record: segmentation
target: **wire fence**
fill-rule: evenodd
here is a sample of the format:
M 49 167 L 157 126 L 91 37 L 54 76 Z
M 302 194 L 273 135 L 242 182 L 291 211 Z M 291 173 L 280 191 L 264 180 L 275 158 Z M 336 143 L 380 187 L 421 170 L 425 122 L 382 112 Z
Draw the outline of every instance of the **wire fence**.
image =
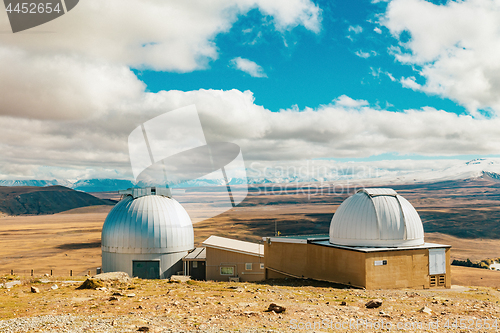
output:
M 83 270 L 75 270 L 63 268 L 56 268 L 58 269 L 50 268 L 46 269 L 42 268 L 34 269 L 18 269 L 4 270 L 0 270 L 0 276 L 10 275 L 15 276 L 21 276 L 25 277 L 29 276 L 34 277 L 48 277 L 52 276 L 65 277 L 69 277 L 76 276 L 74 277 L 83 276 L 90 276 L 102 273 L 100 267 L 94 267 Z

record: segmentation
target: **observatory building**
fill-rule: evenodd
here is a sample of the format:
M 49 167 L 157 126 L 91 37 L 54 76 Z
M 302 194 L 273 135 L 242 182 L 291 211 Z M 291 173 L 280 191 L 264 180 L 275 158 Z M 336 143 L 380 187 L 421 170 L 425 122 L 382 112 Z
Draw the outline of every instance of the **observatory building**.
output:
M 122 200 L 110 211 L 104 223 L 102 231 L 102 268 L 103 272 L 123 271 L 135 277 L 155 279 L 168 278 L 182 270 L 182 259 L 188 252 L 194 248 L 194 240 L 192 222 L 187 212 L 176 200 L 171 198 L 169 189 L 152 187 L 148 188 L 135 188 L 120 192 L 123 196 Z
M 450 264 L 450 245 L 425 243 L 422 222 L 414 207 L 404 198 L 391 189 L 362 189 L 344 201 L 335 212 L 330 225 L 329 235 L 269 237 L 264 237 L 265 245 L 265 278 L 283 278 L 287 277 L 308 278 L 344 284 L 370 289 L 451 287 Z

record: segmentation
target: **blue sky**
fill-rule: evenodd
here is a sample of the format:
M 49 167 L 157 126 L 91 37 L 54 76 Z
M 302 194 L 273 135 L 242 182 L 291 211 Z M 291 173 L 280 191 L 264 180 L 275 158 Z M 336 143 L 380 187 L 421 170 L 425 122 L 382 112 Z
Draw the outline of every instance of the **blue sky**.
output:
M 148 91 L 172 90 L 223 89 L 251 90 L 254 94 L 256 103 L 272 111 L 277 111 L 296 105 L 301 109 L 330 103 L 339 96 L 346 95 L 354 99 L 366 100 L 371 105 L 394 111 L 430 106 L 459 114 L 466 113 L 465 109 L 450 99 L 405 88 L 398 82 L 393 82 L 385 73 L 389 73 L 396 79 L 419 75 L 412 66 L 398 63 L 388 49 L 399 42 L 386 29 L 377 24 L 379 14 L 384 13 L 387 2 L 373 4 L 368 1 L 315 1 L 322 10 L 321 32 L 315 33 L 301 27 L 282 33 L 265 24 L 269 19 L 255 9 L 240 17 L 228 33 L 223 33 L 214 38 L 219 50 L 219 58 L 209 64 L 208 68 L 186 73 L 182 73 L 147 70 L 135 70 L 138 75 L 147 85 Z M 262 67 L 267 76 L 260 78 L 237 70 L 229 64 L 234 57 L 242 57 L 250 60 Z M 374 29 L 385 29 L 378 34 Z
M 0 178 L 74 179 L 91 178 L 132 178 L 127 141 L 128 135 L 139 125 L 166 112 L 192 104 L 196 105 L 207 141 L 228 141 L 239 144 L 248 164 L 302 163 L 306 160 L 341 162 L 401 161 L 400 169 L 414 168 L 426 159 L 433 168 L 450 165 L 451 160 L 499 156 L 500 128 L 500 5 L 492 0 L 439 1 L 409 0 L 368 1 L 254 0 L 186 1 L 86 0 L 58 19 L 12 35 L 6 13 L 0 12 L 0 97 L 1 147 Z

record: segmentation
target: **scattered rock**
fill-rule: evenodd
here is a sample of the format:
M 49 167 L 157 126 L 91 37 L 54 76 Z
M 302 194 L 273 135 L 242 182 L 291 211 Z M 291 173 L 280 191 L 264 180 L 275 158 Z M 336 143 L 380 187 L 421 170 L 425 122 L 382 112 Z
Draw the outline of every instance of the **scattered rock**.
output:
M 128 294 L 125 296 L 129 297 L 133 297 L 137 296 L 133 293 L 129 293 L 131 294 Z
M 40 293 L 40 291 L 37 287 L 31 286 L 31 292 L 34 293 Z
M 378 299 L 374 299 L 369 301 L 365 304 L 366 309 L 367 308 L 377 308 L 381 306 L 382 304 L 382 300 Z
M 119 292 L 115 292 L 111 295 L 114 296 L 125 296 L 121 293 Z
M 339 304 L 342 306 L 346 306 L 347 305 L 346 301 L 343 301 Z
M 112 295 L 109 299 L 109 301 L 116 301 L 119 299 L 117 297 L 113 296 Z
M 139 331 L 144 332 L 148 332 L 150 331 L 149 327 L 145 326 L 141 326 L 143 327 L 139 327 L 138 330 Z
M 277 305 L 278 304 L 271 303 L 266 311 L 267 312 L 281 313 L 285 311 L 286 309 L 285 307 Z
M 382 311 L 379 312 L 380 317 L 387 318 L 392 318 L 390 315 Z
M 20 280 L 16 280 L 14 281 L 7 282 L 4 284 L 0 284 L 0 288 L 3 287 L 9 289 L 16 285 L 21 285 L 21 281 Z
M 428 314 L 429 315 L 430 315 L 432 314 L 432 310 L 429 308 L 425 306 L 419 310 L 419 312 Z
M 58 287 L 55 283 L 52 287 L 51 285 L 51 289 L 54 290 L 58 289 Z

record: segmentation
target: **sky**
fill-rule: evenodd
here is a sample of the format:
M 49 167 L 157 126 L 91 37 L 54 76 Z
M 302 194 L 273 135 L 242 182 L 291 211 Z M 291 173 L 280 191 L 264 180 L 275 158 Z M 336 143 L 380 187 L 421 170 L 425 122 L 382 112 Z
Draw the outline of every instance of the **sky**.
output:
M 303 164 L 306 160 L 327 161 L 321 163 L 377 163 L 403 169 L 414 169 L 421 165 L 437 168 L 476 157 L 500 157 L 500 1 L 484 0 L 443 1 L 404 0 L 340 1 L 284 0 L 199 1 L 108 0 L 82 0 L 70 12 L 50 22 L 22 32 L 12 33 L 6 11 L 0 10 L 0 179 L 47 179 L 132 178 L 127 142 L 128 135 L 139 125 L 163 113 L 192 104 L 196 104 L 207 141 L 227 141 L 240 145 L 246 165 Z

